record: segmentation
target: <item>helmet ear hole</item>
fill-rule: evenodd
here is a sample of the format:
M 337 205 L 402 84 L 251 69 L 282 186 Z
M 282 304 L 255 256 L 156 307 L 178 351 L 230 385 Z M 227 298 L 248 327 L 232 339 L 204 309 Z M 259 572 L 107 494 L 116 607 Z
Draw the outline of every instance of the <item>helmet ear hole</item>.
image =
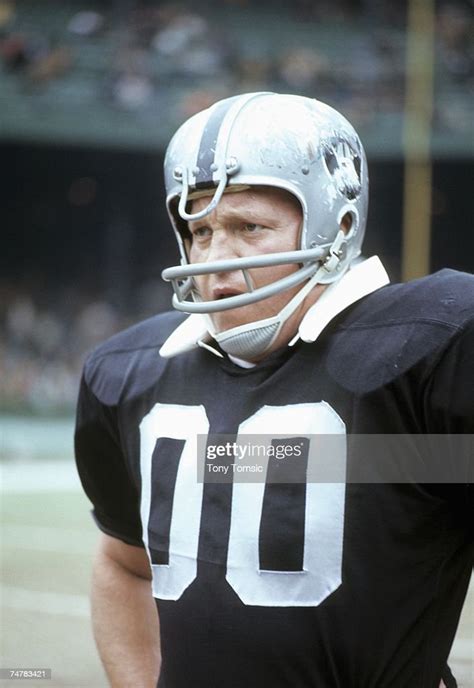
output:
M 351 204 L 345 204 L 340 210 L 338 216 L 338 222 L 340 230 L 342 230 L 347 240 L 351 239 L 357 234 L 359 227 L 359 217 L 358 210 Z
M 352 228 L 353 224 L 353 216 L 351 212 L 346 212 L 343 216 L 340 221 L 340 227 L 346 235 L 349 233 Z

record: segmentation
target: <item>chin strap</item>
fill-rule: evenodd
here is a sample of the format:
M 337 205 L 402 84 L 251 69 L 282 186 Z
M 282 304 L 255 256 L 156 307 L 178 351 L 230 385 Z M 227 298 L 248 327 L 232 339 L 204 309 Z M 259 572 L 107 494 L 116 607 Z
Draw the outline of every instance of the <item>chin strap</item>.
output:
M 298 292 L 283 308 L 277 315 L 268 318 L 248 323 L 218 333 L 212 332 L 212 322 L 209 315 L 207 319 L 210 325 L 209 332 L 222 349 L 228 354 L 247 360 L 261 356 L 270 348 L 278 336 L 284 324 L 322 277 L 324 267 L 320 267 L 302 288 Z

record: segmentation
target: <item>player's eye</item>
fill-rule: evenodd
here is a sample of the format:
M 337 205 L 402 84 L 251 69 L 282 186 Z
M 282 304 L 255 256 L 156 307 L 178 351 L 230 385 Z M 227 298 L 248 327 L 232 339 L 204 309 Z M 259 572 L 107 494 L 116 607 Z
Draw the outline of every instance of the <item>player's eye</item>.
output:
M 192 237 L 197 239 L 204 238 L 205 238 L 211 235 L 211 230 L 209 227 L 205 226 L 201 226 L 199 227 L 193 227 L 191 230 Z
M 261 225 L 254 223 L 245 223 L 243 226 L 244 231 L 248 233 L 255 233 L 262 229 L 262 225 Z

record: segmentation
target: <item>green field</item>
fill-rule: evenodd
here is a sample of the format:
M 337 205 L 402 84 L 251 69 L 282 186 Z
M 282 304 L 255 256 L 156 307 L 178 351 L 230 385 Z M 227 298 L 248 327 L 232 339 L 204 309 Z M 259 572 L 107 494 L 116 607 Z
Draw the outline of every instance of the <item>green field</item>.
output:
M 0 685 L 16 687 L 20 685 L 66 687 L 106 687 L 107 683 L 91 636 L 88 593 L 92 554 L 97 536 L 96 528 L 88 513 L 88 502 L 79 491 L 67 491 L 2 494 L 1 600 L 2 606 L 1 667 L 52 668 L 52 680 L 34 681 L 2 680 Z
M 52 668 L 52 681 L 0 680 L 0 686 L 16 688 L 26 684 L 29 688 L 62 687 L 106 688 L 107 684 L 91 635 L 88 595 L 92 553 L 99 534 L 89 513 L 90 505 L 80 490 L 71 455 L 69 430 L 71 423 L 61 424 L 58 434 L 45 433 L 40 442 L 27 442 L 25 438 L 17 437 L 17 449 L 13 450 L 11 429 L 2 436 L 2 455 L 8 457 L 0 466 L 2 470 L 1 521 L 1 668 Z M 450 662 L 461 688 L 474 688 L 474 585 L 471 589 L 464 611 Z M 52 442 L 51 454 L 71 457 L 68 461 L 56 459 L 45 461 L 47 443 Z M 20 460 L 12 459 L 22 441 L 29 451 L 20 454 Z

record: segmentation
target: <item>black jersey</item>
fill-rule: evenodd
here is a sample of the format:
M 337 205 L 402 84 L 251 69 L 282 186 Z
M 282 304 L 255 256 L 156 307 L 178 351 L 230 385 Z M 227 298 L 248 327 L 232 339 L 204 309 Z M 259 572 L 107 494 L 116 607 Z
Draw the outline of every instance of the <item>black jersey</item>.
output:
M 312 345 L 303 342 L 275 353 L 253 368 L 243 369 L 200 348 L 164 361 L 157 350 L 182 319 L 178 314 L 161 314 L 114 337 L 94 351 L 86 362 L 78 407 L 76 446 L 78 467 L 85 490 L 93 503 L 95 519 L 102 530 L 131 544 L 146 544 L 153 567 L 153 591 L 159 607 L 163 664 L 158 688 L 437 688 L 453 640 L 473 564 L 472 520 L 468 469 L 457 484 L 340 484 L 199 482 L 196 477 L 195 435 L 285 432 L 290 438 L 305 428 L 313 433 L 380 434 L 474 434 L 474 277 L 446 270 L 413 283 L 383 287 L 339 314 Z

